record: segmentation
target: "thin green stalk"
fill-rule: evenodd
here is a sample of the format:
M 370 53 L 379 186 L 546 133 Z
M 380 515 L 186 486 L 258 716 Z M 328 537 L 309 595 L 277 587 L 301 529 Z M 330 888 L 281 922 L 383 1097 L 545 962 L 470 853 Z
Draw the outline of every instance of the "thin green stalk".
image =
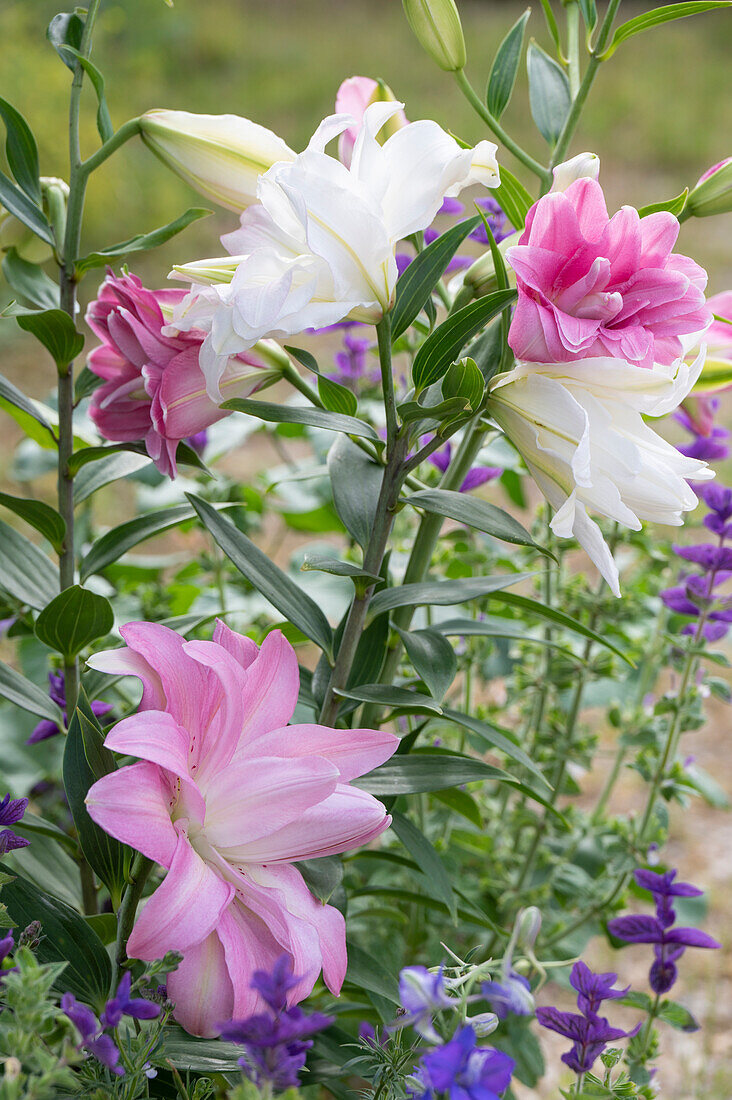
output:
M 376 326 L 383 395 L 386 416 L 387 444 L 386 458 L 388 462 L 392 455 L 396 444 L 398 428 L 397 423 L 396 403 L 394 390 L 391 348 L 391 315 L 387 312 Z
M 569 82 L 571 99 L 575 99 L 579 90 L 581 78 L 579 44 L 580 38 L 579 34 L 580 12 L 577 0 L 569 0 L 565 3 L 568 36 Z
M 79 113 L 84 72 L 81 63 L 77 61 L 71 88 L 69 114 L 69 192 L 60 276 L 60 306 L 74 321 L 76 309 L 76 286 L 75 265 L 80 245 L 86 177 L 81 168 L 81 159 L 79 133 Z M 75 577 L 73 474 L 68 466 L 73 450 L 74 378 L 73 363 L 58 366 L 58 475 L 57 480 L 58 510 L 65 522 L 66 528 L 63 546 L 59 558 L 59 587 L 61 592 L 73 585 Z M 70 660 L 64 664 L 64 683 L 67 712 L 71 713 L 76 705 L 79 682 L 78 660 Z M 90 55 L 94 24 L 102 0 L 90 0 L 80 46 L 80 54 L 86 58 Z
M 122 125 L 99 149 L 80 164 L 81 172 L 86 178 L 103 163 L 120 147 L 133 137 L 139 134 L 141 130 L 139 118 L 133 118 Z
M 482 101 L 473 88 L 463 70 L 459 70 L 454 73 L 458 85 L 468 101 L 477 113 L 503 145 L 527 168 L 534 173 L 547 188 L 551 185 L 551 173 L 512 139 Z
M 606 46 L 619 5 L 621 0 L 610 0 L 598 36 L 597 41 L 591 53 L 585 74 L 574 97 L 566 120 L 555 147 L 550 164 L 550 170 L 564 160 L 601 62 L 600 56 Z M 550 172 L 547 186 L 551 184 L 551 172 Z
M 445 518 L 433 513 L 425 513 L 420 522 L 402 584 L 421 582 L 427 574 L 440 533 Z M 483 434 L 480 417 L 476 416 L 468 425 L 458 448 L 439 484 L 442 489 L 458 489 L 481 447 Z M 395 634 L 396 639 L 389 650 L 379 680 L 380 684 L 391 684 L 398 668 L 402 643 Z M 414 607 L 403 607 L 395 610 L 392 617 L 393 626 L 408 631 L 414 612 Z M 362 713 L 362 722 L 367 726 L 378 720 L 379 706 L 371 703 L 365 706 Z
M 149 873 L 154 865 L 153 861 L 139 853 L 135 857 L 129 876 L 129 881 L 124 893 L 118 915 L 118 922 L 116 944 L 113 965 L 112 983 L 110 989 L 110 996 L 114 996 L 121 977 L 122 968 L 126 958 L 126 945 L 134 923 L 137 908 Z

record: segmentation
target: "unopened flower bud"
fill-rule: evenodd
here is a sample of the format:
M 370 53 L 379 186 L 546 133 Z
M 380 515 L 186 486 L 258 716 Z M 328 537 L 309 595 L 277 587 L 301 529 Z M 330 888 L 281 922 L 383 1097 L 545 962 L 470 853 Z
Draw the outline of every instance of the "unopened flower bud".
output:
M 225 207 L 240 212 L 257 200 L 257 179 L 276 162 L 292 161 L 296 154 L 283 140 L 270 130 L 245 118 L 234 115 L 203 115 L 180 111 L 156 109 L 148 112 L 140 118 L 141 136 L 150 149 L 169 167 L 204 196 Z
M 477 259 L 465 273 L 463 280 L 463 286 L 472 292 L 472 297 L 479 298 L 498 289 L 494 262 L 492 252 L 488 249 L 482 256 Z M 518 243 L 523 230 L 518 230 L 502 240 L 498 245 L 501 255 L 505 257 L 508 248 Z M 512 269 L 507 265 L 507 274 L 510 287 L 515 285 L 515 276 Z
M 403 0 L 403 6 L 409 23 L 420 44 L 441 69 L 448 71 L 456 71 L 464 68 L 466 61 L 466 50 L 464 37 L 458 10 L 453 0 Z
M 53 250 L 50 244 L 39 237 L 20 220 L 0 206 L 0 252 L 6 252 L 13 248 L 21 259 L 34 264 L 41 264 L 51 258 Z M 68 186 L 63 180 L 53 177 L 41 177 L 40 181 L 44 213 L 51 216 L 50 220 L 54 226 L 57 224 L 56 211 L 60 209 L 64 211 L 69 192 Z
M 478 1038 L 485 1038 L 497 1029 L 499 1022 L 499 1017 L 494 1013 L 490 1012 L 486 1012 L 474 1017 L 470 1018 L 466 1021 L 473 1029 Z
M 688 213 L 696 217 L 705 217 L 732 211 L 732 157 L 728 157 L 709 169 L 702 175 L 693 189 L 688 195 L 685 209 Z
M 18 947 L 27 947 L 34 950 L 40 944 L 42 936 L 42 926 L 39 920 L 32 921 L 20 934 L 18 941 Z
M 553 181 L 550 192 L 563 192 L 578 179 L 585 178 L 599 179 L 600 159 L 596 154 L 589 152 L 584 152 L 571 159 L 556 166 L 553 170 Z
M 14 1081 L 18 1079 L 22 1071 L 22 1065 L 19 1059 L 13 1056 L 4 1059 L 4 1075 L 7 1080 Z
M 521 950 L 530 950 L 534 945 L 541 928 L 542 918 L 540 910 L 535 906 L 529 906 L 519 911 L 516 920 L 516 949 Z

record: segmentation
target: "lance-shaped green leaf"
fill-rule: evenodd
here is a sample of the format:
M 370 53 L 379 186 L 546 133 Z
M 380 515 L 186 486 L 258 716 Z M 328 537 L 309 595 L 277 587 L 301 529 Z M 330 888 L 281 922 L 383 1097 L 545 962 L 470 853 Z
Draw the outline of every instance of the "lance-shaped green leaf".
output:
M 358 401 L 355 394 L 349 389 L 337 382 L 319 374 L 317 383 L 319 396 L 326 410 L 346 416 L 354 416 L 358 408 Z
M 162 227 L 144 234 L 138 234 L 131 238 L 88 255 L 79 260 L 76 265 L 77 272 L 82 273 L 90 269 L 108 264 L 111 259 L 118 259 L 134 253 L 159 247 L 189 226 L 192 222 L 209 215 L 213 212 L 204 208 L 190 208 L 178 218 Z
M 42 534 L 51 544 L 57 552 L 61 551 L 66 530 L 65 522 L 59 513 L 49 505 L 43 502 L 28 498 L 18 498 L 0 491 L 0 505 L 4 506 L 24 520 Z
M 213 536 L 217 544 L 236 567 L 247 579 L 285 618 L 319 646 L 328 656 L 332 658 L 333 642 L 333 632 L 320 606 L 226 518 L 218 514 L 212 506 L 194 494 L 186 494 L 202 523 Z
M 61 710 L 50 698 L 47 692 L 9 666 L 0 661 L 0 696 L 24 710 L 63 726 L 63 716 Z
M 471 731 L 478 736 L 483 744 L 493 747 L 515 762 L 520 764 L 534 775 L 545 785 L 549 786 L 541 771 L 526 753 L 516 743 L 510 730 L 502 728 L 487 721 L 483 721 L 465 713 L 449 708 L 443 708 L 443 716 Z
M 634 663 L 616 645 L 567 614 L 531 598 L 512 593 L 496 590 L 495 598 L 507 605 L 535 615 L 540 618 L 564 627 L 612 651 L 634 668 Z
M 669 4 L 639 15 L 622 24 L 615 30 L 609 46 L 600 56 L 600 60 L 605 60 L 611 56 L 621 43 L 638 34 L 667 22 L 705 12 L 716 10 L 729 9 L 732 5 L 732 0 L 690 0 L 686 2 Z
M 456 754 L 414 752 L 408 755 L 397 755 L 367 775 L 352 781 L 353 785 L 382 798 L 414 793 L 426 793 L 478 781 L 490 780 L 514 783 L 514 779 L 501 769 L 477 759 Z
M 60 309 L 50 309 L 22 315 L 16 318 L 19 327 L 33 335 L 48 351 L 58 366 L 68 366 L 82 350 L 84 343 L 84 337 L 75 330 L 73 322 L 67 313 Z
M 30 262 L 19 256 L 15 248 L 9 248 L 2 259 L 2 271 L 7 281 L 16 293 L 36 307 L 42 310 L 54 309 L 58 307 L 60 293 L 58 284 L 51 279 L 39 265 Z
M 346 576 L 352 578 L 362 578 L 374 581 L 380 580 L 379 576 L 365 571 L 362 567 L 350 562 L 328 557 L 322 557 L 306 552 L 300 571 L 320 571 L 339 576 Z
M 442 620 L 435 624 L 434 629 L 448 636 L 480 636 L 513 639 L 524 643 L 551 647 L 560 650 L 573 660 L 580 664 L 586 663 L 560 640 L 553 636 L 533 633 L 534 628 L 529 627 L 518 619 L 484 615 L 479 620 L 462 618 Z
M 446 905 L 454 923 L 457 918 L 457 901 L 445 867 L 434 847 L 421 830 L 416 827 L 409 819 L 400 813 L 392 813 L 392 828 L 419 868 L 428 879 L 436 897 Z
M 66 66 L 73 72 L 76 67 L 76 62 L 74 57 L 67 47 L 72 46 L 77 52 L 81 44 L 84 26 L 84 22 L 77 11 L 72 12 L 62 12 L 53 17 L 46 31 L 46 36 Z
M 39 548 L 23 535 L 0 520 L 0 587 L 6 591 L 17 600 L 39 611 L 54 598 L 58 590 L 58 574 L 51 562 Z
M 572 104 L 568 78 L 562 67 L 532 40 L 527 51 L 527 65 L 531 114 L 541 134 L 550 145 L 555 145 L 561 133 Z
M 380 438 L 374 429 L 367 423 L 357 418 L 328 410 L 305 406 L 281 405 L 249 399 L 239 398 L 223 402 L 222 408 L 247 414 L 267 422 L 301 424 L 366 438 L 379 442 Z
M 15 216 L 38 236 L 52 246 L 55 244 L 53 232 L 47 218 L 40 207 L 19 187 L 6 175 L 0 171 L 0 203 L 7 211 Z
M 29 422 L 34 422 L 41 427 L 43 436 L 47 439 L 47 445 L 53 446 L 53 429 L 39 404 L 25 395 L 7 379 L 0 375 L 0 406 L 8 410 L 11 415 L 19 415 L 23 420 L 22 426 L 27 426 Z
M 75 584 L 62 591 L 42 610 L 35 623 L 35 632 L 40 641 L 62 655 L 68 660 L 72 660 L 91 642 L 110 633 L 114 625 L 114 612 L 107 598 Z
M 336 512 L 348 531 L 364 550 L 371 536 L 384 475 L 384 467 L 374 462 L 350 440 L 342 436 L 335 441 L 328 454 L 327 463 Z
M 85 801 L 90 788 L 100 778 L 115 771 L 117 767 L 113 754 L 104 745 L 104 735 L 82 688 L 78 704 L 70 723 L 64 751 L 63 766 L 64 787 L 82 851 L 88 863 L 110 891 L 114 910 L 118 909 L 132 853 L 130 849 L 102 830 L 90 817 Z
M 349 941 L 347 946 L 348 958 L 348 968 L 345 980 L 348 984 L 373 992 L 397 1005 L 400 1003 L 397 981 L 391 972 L 375 957 L 356 944 Z
M 367 703 L 373 703 L 407 712 L 442 714 L 442 709 L 439 703 L 431 697 L 415 691 L 395 686 L 378 684 L 365 684 L 349 689 L 336 689 L 336 694 L 341 697 Z
M 414 385 L 418 392 L 440 379 L 451 364 L 457 360 L 463 346 L 498 314 L 516 299 L 516 291 L 501 291 L 486 295 L 450 315 L 424 342 L 416 355 L 412 369 Z
M 173 507 L 139 516 L 108 531 L 92 545 L 80 564 L 80 578 L 82 582 L 88 577 L 103 570 L 109 564 L 116 561 L 135 545 L 182 523 L 195 518 L 196 511 L 192 505 L 182 504 Z M 230 503 L 214 505 L 213 508 L 230 508 L 238 505 Z
M 683 212 L 689 192 L 688 186 L 677 196 L 672 199 L 646 205 L 638 209 L 639 216 L 643 218 L 651 214 L 659 212 L 668 212 L 677 217 Z
M 385 589 L 375 595 L 370 602 L 369 616 L 373 618 L 378 614 L 404 606 L 434 605 L 449 606 L 489 595 L 530 578 L 534 574 L 524 573 L 519 574 L 484 577 L 462 578 L 453 580 L 413 583 Z
M 524 186 L 505 166 L 501 165 L 501 181 L 498 187 L 492 189 L 492 195 L 500 205 L 508 219 L 515 229 L 519 229 L 524 225 L 528 211 L 534 201 L 531 195 Z
M 409 265 L 397 281 L 395 303 L 391 316 L 391 335 L 393 342 L 409 327 L 424 307 L 438 281 L 442 276 L 460 244 L 479 225 L 479 217 L 473 217 L 454 225 L 424 249 Z
M 413 631 L 405 631 L 397 628 L 408 656 L 419 677 L 424 681 L 435 700 L 442 700 L 453 681 L 457 670 L 457 660 L 453 648 L 443 635 L 431 629 L 425 629 Z
M 456 491 L 435 489 L 418 491 L 405 498 L 407 503 L 428 512 L 441 515 L 510 543 L 529 546 L 553 558 L 548 550 L 535 543 L 528 531 L 512 516 L 500 508 L 480 499 Z
M 64 47 L 65 53 L 75 57 L 89 78 L 97 96 L 98 106 L 96 122 L 99 134 L 103 142 L 107 141 L 113 136 L 114 131 L 105 97 L 105 82 L 102 74 L 89 58 L 84 56 L 68 42 Z
M 587 30 L 588 41 L 597 22 L 597 13 L 596 0 L 579 0 L 579 5 Z
M 112 974 L 110 958 L 102 942 L 78 912 L 65 903 L 46 894 L 20 875 L 11 882 L 3 885 L 2 898 L 11 919 L 22 929 L 34 921 L 40 921 L 43 931 L 40 943 L 33 953 L 41 964 L 65 962 L 67 966 L 54 984 L 57 989 L 70 992 L 100 1013 L 108 996 Z
M 25 119 L 10 103 L 0 97 L 0 115 L 6 127 L 6 155 L 8 164 L 17 183 L 33 202 L 40 206 L 42 200 L 40 187 L 38 151 L 34 137 Z
M 74 504 L 78 505 L 106 484 L 133 474 L 150 465 L 151 459 L 145 454 L 140 454 L 133 452 L 122 451 L 103 457 L 98 461 L 83 468 L 74 482 Z
M 501 43 L 496 53 L 488 81 L 486 99 L 488 110 L 498 120 L 509 103 L 513 92 L 519 67 L 526 24 L 530 15 L 528 8 L 516 22 Z

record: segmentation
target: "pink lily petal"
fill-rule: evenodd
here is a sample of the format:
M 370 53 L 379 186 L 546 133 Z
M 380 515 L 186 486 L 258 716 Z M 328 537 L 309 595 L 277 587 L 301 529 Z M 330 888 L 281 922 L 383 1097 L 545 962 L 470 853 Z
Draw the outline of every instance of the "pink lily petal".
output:
M 109 834 L 167 868 L 171 865 L 177 842 L 177 836 L 170 818 L 171 787 L 158 767 L 146 762 L 141 762 L 103 776 L 92 785 L 85 800 L 88 811 L 93 820 Z
M 296 724 L 264 733 L 261 737 L 247 745 L 245 754 L 254 756 L 264 752 L 268 756 L 296 757 L 301 756 L 321 756 L 330 761 L 339 769 L 340 781 L 344 783 L 367 773 L 383 763 L 392 756 L 399 744 L 399 738 L 387 732 L 362 729 L 337 730 L 313 724 Z
M 317 803 L 321 803 L 335 790 L 339 775 L 337 767 L 326 760 L 319 757 L 289 760 L 272 757 L 262 757 L 255 759 L 239 759 L 220 772 L 204 787 L 207 809 L 205 827 L 207 840 L 222 852 L 272 834 L 284 827 L 293 826 L 297 830 L 305 812 Z M 246 791 L 246 799 L 242 798 L 242 791 Z
M 234 991 L 227 965 L 223 946 L 217 932 L 211 932 L 201 943 L 191 946 L 185 951 L 182 963 L 167 979 L 168 996 L 176 1005 L 173 1017 L 190 1033 L 204 1037 L 212 1037 L 218 1034 L 218 1024 L 234 1017 Z
M 137 919 L 127 945 L 129 956 L 147 961 L 162 957 L 169 949 L 183 952 L 201 942 L 215 929 L 224 910 L 228 907 L 235 893 L 234 887 L 222 880 L 194 850 L 185 832 L 181 828 L 170 868 L 163 882 L 148 900 Z
M 355 788 L 339 785 L 336 791 L 322 802 L 303 811 L 297 821 L 258 839 L 219 847 L 220 854 L 235 863 L 250 864 L 288 862 L 299 859 L 308 859 L 342 852 L 365 844 L 387 828 L 391 820 L 387 815 L 382 803 L 368 794 Z
M 228 626 L 223 620 L 217 618 L 212 640 L 223 648 L 235 658 L 242 668 L 247 669 L 256 658 L 259 652 L 259 647 L 251 639 L 232 630 Z
M 270 933 L 265 923 L 246 908 L 236 897 L 223 915 L 217 930 L 225 955 L 227 970 L 234 990 L 233 1018 L 245 1018 L 262 1010 L 264 1006 L 261 997 L 251 985 L 251 975 L 257 969 L 270 971 L 282 953 L 282 947 Z M 230 1017 L 218 1017 L 222 1020 Z
M 299 692 L 299 669 L 294 649 L 279 630 L 274 630 L 266 637 L 256 658 L 248 668 L 243 702 L 245 717 L 240 742 L 242 746 L 268 730 L 285 726 L 293 715 Z
M 101 651 L 87 658 L 87 665 L 91 668 L 114 675 L 136 675 L 143 683 L 143 692 L 140 710 L 160 710 L 165 708 L 165 694 L 160 677 L 143 656 L 127 646 L 116 649 Z
M 133 622 L 122 627 L 120 632 L 129 646 L 142 656 L 158 674 L 165 694 L 167 711 L 193 736 L 198 736 L 207 711 L 206 703 L 209 692 L 209 677 L 201 665 L 185 655 L 183 638 L 174 631 L 159 624 Z

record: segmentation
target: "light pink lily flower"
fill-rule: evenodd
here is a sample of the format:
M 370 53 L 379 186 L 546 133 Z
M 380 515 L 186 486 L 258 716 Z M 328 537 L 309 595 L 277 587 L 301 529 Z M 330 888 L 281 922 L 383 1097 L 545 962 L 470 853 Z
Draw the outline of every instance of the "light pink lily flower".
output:
M 395 97 L 387 85 L 381 85 L 374 79 L 362 76 L 354 76 L 343 81 L 338 90 L 335 102 L 335 114 L 351 115 L 355 122 L 340 134 L 338 146 L 338 156 L 342 163 L 350 167 L 355 144 L 365 111 L 370 104 L 380 101 L 394 101 Z M 404 111 L 401 110 L 386 123 L 382 131 L 385 139 L 398 129 L 409 124 Z
M 547 363 L 564 363 L 579 359 L 612 356 L 637 366 L 670 365 L 683 354 L 681 336 L 703 329 L 712 318 L 705 302 L 706 272 L 689 257 L 671 252 L 679 231 L 679 221 L 667 211 L 642 217 L 628 205 L 609 218 L 601 185 L 592 178 L 579 178 L 563 192 L 545 194 L 530 210 L 519 244 L 507 250 L 506 257 L 516 274 L 519 296 L 508 340 L 518 360 Z
M 209 398 L 197 357 L 205 335 L 194 331 L 163 336 L 164 309 L 171 311 L 185 296 L 184 290 L 147 290 L 136 275 L 128 274 L 117 278 L 110 270 L 96 299 L 89 306 L 85 320 L 103 343 L 89 354 L 88 367 L 106 382 L 93 393 L 90 415 L 104 438 L 117 442 L 144 441 L 148 453 L 161 473 L 176 477 L 176 450 L 180 441 L 196 434 L 229 414 Z M 222 401 L 234 397 L 247 397 L 280 373 L 267 369 L 253 351 L 230 358 L 221 380 Z
M 325 984 L 337 995 L 346 972 L 345 923 L 340 911 L 315 899 L 293 862 L 338 853 L 367 843 L 386 829 L 391 820 L 381 802 L 348 783 L 389 759 L 399 742 L 392 734 L 370 730 L 336 730 L 312 724 L 289 725 L 298 697 L 299 671 L 294 649 L 278 630 L 268 635 L 261 648 L 218 621 L 212 641 L 186 641 L 169 628 L 149 623 L 130 623 L 120 630 L 128 647 L 96 654 L 88 663 L 97 670 L 140 677 L 144 687 L 139 712 L 119 722 L 106 736 L 106 747 L 140 759 L 96 781 L 87 795 L 88 812 L 101 828 L 167 869 L 167 876 L 144 905 L 128 940 L 130 957 L 153 961 L 172 949 L 184 954 L 180 968 L 169 976 L 168 989 L 178 1022 L 193 1034 L 212 1036 L 222 1021 L 250 1016 L 264 1007 L 250 980 L 255 969 L 269 970 L 285 951 L 300 979 L 289 995 L 290 1005 L 308 996 L 322 968 Z

